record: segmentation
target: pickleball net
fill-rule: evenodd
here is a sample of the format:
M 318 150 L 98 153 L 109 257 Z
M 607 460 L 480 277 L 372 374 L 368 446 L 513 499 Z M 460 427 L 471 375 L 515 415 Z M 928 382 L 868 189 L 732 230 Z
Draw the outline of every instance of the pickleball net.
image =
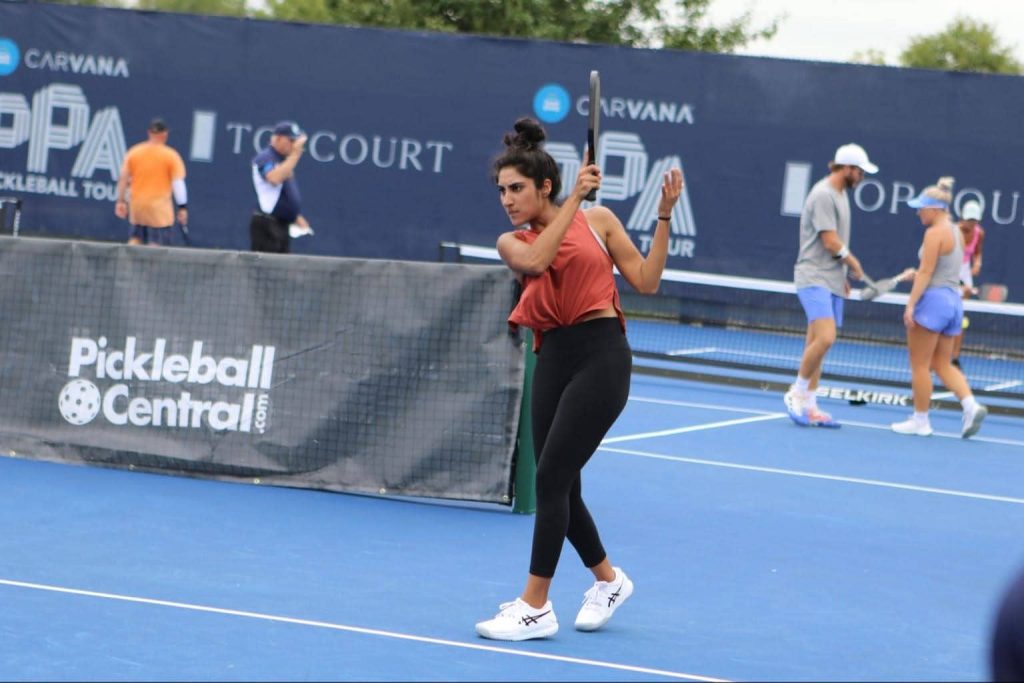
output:
M 734 381 L 737 373 L 750 373 L 787 383 L 796 375 L 803 349 L 807 323 L 792 282 L 666 269 L 658 295 L 637 295 L 620 279 L 620 294 L 628 319 L 627 332 L 635 357 L 663 368 L 696 368 L 701 379 Z M 901 284 L 899 290 L 870 302 L 860 301 L 857 292 L 844 305 L 844 324 L 824 363 L 823 379 L 867 387 L 897 387 L 908 393 L 911 379 L 902 314 L 910 284 Z M 965 302 L 967 325 L 960 357 L 961 366 L 975 395 L 999 400 L 1007 413 L 1024 416 L 1024 345 L 1019 341 L 1024 333 L 1024 305 L 971 300 Z M 486 262 L 499 258 L 494 249 L 445 242 L 441 248 L 441 259 Z M 941 384 L 936 380 L 936 394 L 942 392 Z

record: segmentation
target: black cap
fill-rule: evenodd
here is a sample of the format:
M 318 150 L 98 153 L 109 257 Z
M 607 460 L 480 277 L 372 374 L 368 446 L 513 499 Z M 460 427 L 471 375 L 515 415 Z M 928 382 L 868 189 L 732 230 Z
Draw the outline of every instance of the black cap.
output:
M 298 124 L 292 121 L 282 121 L 275 125 L 273 132 L 274 135 L 281 135 L 293 140 L 304 134 Z
M 167 131 L 168 127 L 165 121 L 161 118 L 154 118 L 150 123 L 148 129 L 150 132 L 159 133 Z

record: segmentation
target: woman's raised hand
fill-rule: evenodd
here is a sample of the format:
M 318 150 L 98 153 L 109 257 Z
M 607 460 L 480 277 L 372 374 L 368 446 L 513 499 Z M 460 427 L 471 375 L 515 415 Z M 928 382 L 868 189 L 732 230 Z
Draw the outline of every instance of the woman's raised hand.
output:
M 664 174 L 658 211 L 658 216 L 666 216 L 670 215 L 673 208 L 681 195 L 684 185 L 685 186 L 681 169 L 674 168 Z

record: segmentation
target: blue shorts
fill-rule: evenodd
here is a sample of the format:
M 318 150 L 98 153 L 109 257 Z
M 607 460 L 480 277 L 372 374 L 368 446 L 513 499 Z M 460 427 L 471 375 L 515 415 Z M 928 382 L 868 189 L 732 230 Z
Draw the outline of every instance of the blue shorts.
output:
M 130 237 L 139 239 L 142 244 L 152 244 L 164 246 L 172 246 L 174 231 L 173 226 L 161 228 L 155 228 L 136 225 L 132 225 L 130 235 Z
M 817 319 L 828 318 L 834 319 L 837 328 L 842 328 L 844 299 L 834 294 L 825 287 L 814 286 L 798 289 L 797 294 L 806 314 L 809 323 Z
M 962 298 L 958 292 L 946 287 L 927 288 L 924 293 L 918 301 L 914 310 L 913 318 L 916 323 L 929 330 L 947 336 L 959 336 L 962 332 L 963 308 Z

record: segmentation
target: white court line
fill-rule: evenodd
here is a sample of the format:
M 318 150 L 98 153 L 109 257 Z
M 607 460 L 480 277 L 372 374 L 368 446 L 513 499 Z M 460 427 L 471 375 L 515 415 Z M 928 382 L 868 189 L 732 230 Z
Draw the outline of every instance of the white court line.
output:
M 666 355 L 677 357 L 687 355 L 700 355 L 714 353 L 720 353 L 724 355 L 735 357 L 746 357 L 789 362 L 798 365 L 802 357 L 798 355 L 787 355 L 758 352 L 719 346 L 720 347 L 701 347 L 676 349 L 667 351 Z M 841 358 L 828 360 L 830 367 L 843 367 L 861 370 L 886 371 L 902 371 L 909 374 L 909 368 L 905 366 L 866 364 L 859 362 L 845 361 Z
M 666 355 L 676 357 L 713 354 L 718 353 L 728 356 L 758 358 L 789 362 L 799 364 L 802 356 L 783 355 L 741 350 L 728 347 L 721 347 L 709 346 L 677 349 L 667 351 Z M 829 361 L 830 367 L 841 367 L 862 370 L 889 372 L 894 371 L 900 373 L 909 374 L 909 368 L 905 365 L 883 365 L 846 361 L 841 358 Z M 993 391 L 1020 386 L 1024 381 L 1010 381 L 984 375 L 972 375 L 972 379 L 978 382 L 995 382 L 990 386 L 983 387 L 989 391 Z M 865 378 L 866 383 L 871 381 Z
M 994 391 L 1006 389 L 1015 387 L 1020 386 L 1024 383 L 1020 380 L 1015 380 L 1013 381 L 1007 381 L 989 386 L 983 387 L 987 391 Z
M 70 588 L 5 579 L 0 579 L 0 584 L 14 587 L 165 607 L 299 625 L 439 645 L 569 663 L 636 673 L 648 674 L 684 680 L 716 683 L 727 680 L 671 671 L 586 659 L 447 640 L 333 623 L 193 604 Z
M 718 347 L 700 347 L 698 348 L 677 349 L 668 351 L 666 355 L 673 356 L 698 355 L 718 352 L 719 351 Z
M 963 491 L 896 483 L 877 480 L 822 474 L 804 471 L 749 465 L 667 455 L 649 452 L 600 446 L 599 450 L 640 457 L 734 469 L 806 478 L 817 479 L 934 494 L 1024 505 L 1024 499 Z
M 970 442 L 978 442 L 989 443 L 1019 447 L 1024 447 L 1024 441 L 979 435 L 975 435 L 970 438 Z M 858 422 L 856 421 L 843 420 L 841 424 L 845 426 L 853 426 L 862 428 L 888 431 L 892 431 L 889 425 Z M 929 438 L 945 438 L 957 440 L 963 440 L 959 433 L 948 433 L 935 431 Z
M 747 414 L 763 415 L 767 419 L 786 415 L 782 413 L 751 409 L 743 409 L 717 404 L 698 403 L 682 401 L 659 399 L 629 395 L 629 401 L 684 407 L 693 407 L 726 412 L 739 412 Z M 979 442 L 1013 446 L 1024 447 L 1024 441 L 979 435 L 975 435 L 969 439 L 973 442 Z M 840 423 L 845 426 L 851 426 L 878 430 L 891 431 L 891 427 L 887 424 L 876 424 L 845 420 Z M 743 422 L 723 421 L 702 426 L 683 428 L 689 431 L 696 431 L 718 426 L 728 426 L 732 424 L 739 424 Z M 959 433 L 948 433 L 935 431 L 930 438 L 945 438 L 961 440 Z M 630 440 L 643 437 L 626 435 L 607 440 L 601 443 L 609 443 Z M 665 434 L 681 432 L 665 430 Z M 663 435 L 653 431 L 650 435 Z
M 717 422 L 643 433 L 633 434 L 603 439 L 601 444 L 620 443 L 620 442 L 700 431 L 729 426 L 759 422 L 787 417 L 785 413 L 776 413 L 772 414 Z
M 728 412 L 734 412 L 746 414 L 761 415 L 775 415 L 778 411 L 772 411 L 721 405 L 665 399 L 660 399 L 630 395 L 628 400 L 646 403 L 684 407 L 703 408 Z
M 1012 381 L 1006 381 L 999 383 L 990 385 L 983 387 L 983 391 L 998 391 L 1021 386 L 1024 382 L 1017 380 Z M 941 399 L 952 398 L 956 395 L 949 391 L 943 391 L 945 392 L 934 393 L 932 397 L 933 399 Z

